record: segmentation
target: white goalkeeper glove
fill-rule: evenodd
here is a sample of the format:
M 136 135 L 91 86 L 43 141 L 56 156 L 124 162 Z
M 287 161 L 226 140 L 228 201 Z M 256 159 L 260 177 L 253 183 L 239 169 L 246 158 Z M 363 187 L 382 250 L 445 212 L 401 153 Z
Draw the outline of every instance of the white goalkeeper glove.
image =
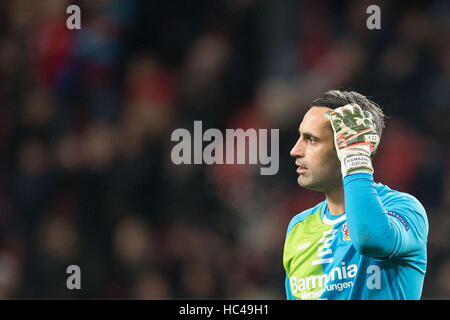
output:
M 371 155 L 377 148 L 380 141 L 380 138 L 376 132 L 373 117 L 368 111 L 363 111 L 360 106 L 353 104 L 349 104 L 327 112 L 325 116 L 329 119 L 334 132 L 334 141 L 338 157 L 341 162 L 341 166 L 342 178 L 349 174 L 360 172 L 367 172 L 373 174 L 373 169 L 371 161 Z

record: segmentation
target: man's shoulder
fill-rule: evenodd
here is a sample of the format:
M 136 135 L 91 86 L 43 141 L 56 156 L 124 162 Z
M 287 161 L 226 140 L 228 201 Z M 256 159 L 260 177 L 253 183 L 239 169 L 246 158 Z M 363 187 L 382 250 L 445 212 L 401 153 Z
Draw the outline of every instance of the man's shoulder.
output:
M 321 206 L 324 204 L 325 200 L 324 200 L 313 207 L 305 210 L 299 213 L 292 218 L 288 226 L 286 237 L 287 237 L 295 225 L 303 221 L 309 216 L 315 213 L 317 213 Z
M 384 206 L 387 207 L 395 206 L 400 207 L 406 207 L 412 209 L 418 213 L 422 214 L 426 214 L 423 206 L 419 200 L 414 196 L 406 192 L 403 192 L 392 189 L 389 187 L 380 183 L 376 183 L 376 189 L 378 194 Z
M 414 196 L 408 193 L 394 190 L 383 184 L 377 182 L 376 186 L 377 192 L 382 202 L 387 214 L 389 215 L 416 225 L 421 228 L 428 229 L 428 221 L 426 211 L 420 201 Z

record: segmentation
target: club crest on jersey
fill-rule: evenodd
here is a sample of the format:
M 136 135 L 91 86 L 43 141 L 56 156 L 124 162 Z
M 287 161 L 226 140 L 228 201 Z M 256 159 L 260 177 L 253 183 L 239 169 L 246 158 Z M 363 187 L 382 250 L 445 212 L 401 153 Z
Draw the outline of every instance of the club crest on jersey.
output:
M 349 234 L 347 226 L 347 223 L 345 223 L 342 228 L 343 238 L 344 241 L 347 241 L 351 240 Z

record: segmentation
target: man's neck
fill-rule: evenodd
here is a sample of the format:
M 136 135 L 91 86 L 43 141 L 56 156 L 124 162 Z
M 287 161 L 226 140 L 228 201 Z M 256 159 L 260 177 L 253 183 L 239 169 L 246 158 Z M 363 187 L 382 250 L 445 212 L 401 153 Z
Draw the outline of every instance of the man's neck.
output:
M 345 211 L 345 205 L 344 190 L 342 185 L 338 187 L 325 193 L 326 197 L 326 199 L 329 211 L 331 215 L 339 215 L 344 213 Z

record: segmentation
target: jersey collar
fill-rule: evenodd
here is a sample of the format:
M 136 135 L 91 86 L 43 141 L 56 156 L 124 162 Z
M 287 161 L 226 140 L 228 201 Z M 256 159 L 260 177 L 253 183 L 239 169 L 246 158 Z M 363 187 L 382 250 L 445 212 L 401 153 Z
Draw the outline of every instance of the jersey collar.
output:
M 322 216 L 322 220 L 325 224 L 330 225 L 334 225 L 346 220 L 346 215 L 345 213 L 341 215 L 337 216 L 334 216 L 329 213 L 328 207 L 326 201 L 324 201 L 324 206 L 323 204 L 322 210 L 323 214 L 320 216 Z

